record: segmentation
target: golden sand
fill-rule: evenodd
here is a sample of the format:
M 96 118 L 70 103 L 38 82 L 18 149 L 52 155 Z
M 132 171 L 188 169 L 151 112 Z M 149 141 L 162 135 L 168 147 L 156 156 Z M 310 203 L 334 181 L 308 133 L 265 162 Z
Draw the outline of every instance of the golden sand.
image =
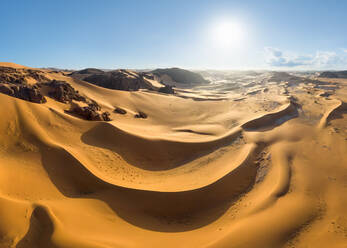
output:
M 92 248 L 135 247 L 186 247 L 227 248 L 328 247 L 345 248 L 347 244 L 347 120 L 346 116 L 347 80 L 321 79 L 338 83 L 339 87 L 331 97 L 320 97 L 321 89 L 311 89 L 279 95 L 280 86 L 268 86 L 269 90 L 243 100 L 196 101 L 192 98 L 141 91 L 129 92 L 106 89 L 68 77 L 62 73 L 47 72 L 47 78 L 67 81 L 80 92 L 93 99 L 111 113 L 111 122 L 86 121 L 65 113 L 67 106 L 47 97 L 48 103 L 37 104 L 0 94 L 0 235 L 0 247 L 34 248 L 39 247 L 88 247 Z M 113 113 L 116 105 L 126 110 L 126 116 Z M 133 117 L 140 110 L 148 115 L 148 119 L 137 119 Z M 270 101 L 277 103 L 275 108 L 264 107 Z M 7 63 L 0 66 L 23 67 Z

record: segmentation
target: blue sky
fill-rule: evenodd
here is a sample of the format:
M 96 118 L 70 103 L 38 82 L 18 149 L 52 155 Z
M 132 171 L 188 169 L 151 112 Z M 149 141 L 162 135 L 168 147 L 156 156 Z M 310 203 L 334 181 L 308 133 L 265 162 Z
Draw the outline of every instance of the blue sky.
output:
M 2 0 L 0 20 L 0 61 L 8 61 L 35 67 L 86 68 L 84 67 L 111 68 L 147 68 L 176 66 L 195 69 L 347 69 L 347 60 L 347 1 L 293 0 L 255 1 L 245 0 L 239 1 L 169 0 L 122 0 L 65 0 L 55 1 L 51 0 L 31 1 Z M 235 23 L 237 32 L 229 32 Z M 222 26 L 221 31 L 216 36 L 216 30 Z M 233 23 L 228 26 L 222 23 Z

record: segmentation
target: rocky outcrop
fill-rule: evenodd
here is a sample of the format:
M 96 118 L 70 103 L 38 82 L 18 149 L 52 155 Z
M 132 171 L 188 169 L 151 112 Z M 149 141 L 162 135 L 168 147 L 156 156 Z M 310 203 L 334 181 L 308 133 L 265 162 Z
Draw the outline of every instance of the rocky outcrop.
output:
M 36 103 L 45 103 L 46 101 L 45 97 L 44 97 L 36 86 L 26 85 L 18 84 L 20 85 L 9 83 L 10 84 L 5 84 L 1 83 L 0 86 L 0 92 L 4 94 L 24 100 Z
M 327 71 L 320 73 L 319 77 L 326 78 L 347 78 L 347 72 L 346 70 L 344 71 Z
M 167 85 L 173 85 L 176 83 L 184 84 L 189 85 L 195 85 L 207 83 L 210 81 L 204 79 L 200 74 L 190 71 L 178 68 L 168 68 L 166 69 L 157 69 L 150 72 L 153 74 L 164 84 Z
M 66 111 L 87 120 L 102 121 L 110 121 L 110 113 L 106 111 L 102 113 L 100 105 L 92 99 L 85 96 L 83 96 L 68 83 L 64 81 L 49 80 L 38 70 L 25 69 L 21 68 L 0 67 L 0 93 L 1 93 L 35 103 L 44 103 L 47 101 L 42 92 L 43 92 L 53 99 L 60 102 L 70 104 L 70 109 Z
M 132 91 L 136 91 L 140 89 L 147 89 L 169 94 L 174 94 L 174 91 L 171 86 L 178 84 L 182 84 L 188 86 L 192 86 L 210 82 L 204 79 L 200 74 L 179 68 L 157 69 L 150 72 L 138 72 L 122 69 L 111 71 L 104 71 L 90 68 L 79 71 L 76 71 L 70 74 L 71 77 L 81 80 L 106 88 L 118 90 Z M 163 85 L 168 85 L 164 87 L 160 87 Z M 155 85 L 152 81 L 156 81 Z
M 174 94 L 175 92 L 172 86 L 168 85 L 164 85 L 166 86 L 159 88 L 158 92 L 169 94 Z
M 111 121 L 110 117 L 110 113 L 106 111 L 107 112 L 103 112 L 101 115 L 102 119 L 105 121 Z
M 137 115 L 136 113 L 134 116 L 136 118 L 141 118 L 146 119 L 147 118 L 147 114 L 141 111 L 139 111 Z
M 37 86 L 29 84 L 28 80 L 32 82 L 39 81 L 47 80 L 47 78 L 43 75 L 41 71 L 37 70 L 22 68 L 0 67 L 0 92 L 4 94 L 24 100 L 36 103 L 45 103 L 46 101 L 45 97 L 41 93 Z
M 86 98 L 83 96 L 79 94 L 79 92 L 74 89 L 71 85 L 64 81 L 61 81 L 53 80 L 51 81 L 40 85 L 48 86 L 47 87 L 49 88 L 48 93 L 49 96 L 54 99 L 61 102 L 65 103 L 70 102 L 73 100 L 86 102 Z
M 105 88 L 120 90 L 131 91 L 136 91 L 140 89 L 153 89 L 150 83 L 145 80 L 145 73 L 138 73 L 131 71 L 123 69 L 105 72 L 100 70 L 94 69 L 86 69 L 81 71 L 77 71 L 70 74 L 70 76 Z
M 314 84 L 315 86 L 325 84 L 327 83 L 314 79 L 311 79 L 306 77 L 298 76 L 285 72 L 279 72 L 273 71 L 271 77 L 266 81 L 271 82 L 275 82 L 279 83 L 281 82 L 285 82 L 286 87 L 294 87 L 302 83 L 309 84 L 307 83 Z
M 8 84 L 0 84 L 0 92 L 7 95 L 14 96 L 14 91 L 10 85 Z
M 70 110 L 66 111 L 78 116 L 84 119 L 94 121 L 110 121 L 110 113 L 106 111 L 107 112 L 101 112 L 101 107 L 97 102 L 92 99 L 83 96 L 68 83 L 64 81 L 51 80 L 53 81 L 41 84 L 41 86 L 48 87 L 48 92 L 49 96 L 58 101 L 65 103 L 71 103 Z M 83 104 L 87 104 L 87 106 L 82 106 L 75 102 L 80 102 Z
M 49 97 L 50 97 L 60 102 L 65 103 L 69 103 L 71 108 L 65 112 L 75 115 L 86 120 L 97 121 L 110 121 L 110 113 L 106 111 L 107 112 L 101 112 L 101 108 L 99 104 L 94 100 L 82 95 L 76 90 L 67 82 L 63 81 L 52 80 L 52 81 L 44 83 L 40 83 L 39 86 L 46 89 L 48 93 Z
M 115 113 L 122 114 L 123 115 L 127 113 L 127 111 L 119 107 L 116 107 L 114 111 Z
M 153 74 L 145 72 L 141 72 L 138 74 L 142 77 L 147 78 L 145 79 L 155 80 L 155 76 Z
M 34 80 L 39 82 L 44 81 L 48 80 L 47 79 L 43 74 L 42 72 L 38 70 L 28 69 L 17 68 L 5 67 L 0 67 L 0 83 L 22 84 L 26 84 L 28 82 L 28 78 L 30 78 Z
M 324 97 L 328 97 L 332 95 L 334 93 L 332 92 L 323 92 L 319 94 L 319 96 Z
M 78 104 L 72 103 L 71 106 L 70 110 L 65 111 L 87 120 L 94 121 L 110 121 L 110 113 L 106 111 L 101 113 L 99 107 L 95 107 L 95 105 L 90 104 L 87 106 L 81 106 Z
M 85 75 L 98 74 L 103 74 L 105 71 L 99 69 L 93 68 L 87 68 L 85 69 L 73 72 L 70 74 L 71 76 L 78 77 L 81 75 Z

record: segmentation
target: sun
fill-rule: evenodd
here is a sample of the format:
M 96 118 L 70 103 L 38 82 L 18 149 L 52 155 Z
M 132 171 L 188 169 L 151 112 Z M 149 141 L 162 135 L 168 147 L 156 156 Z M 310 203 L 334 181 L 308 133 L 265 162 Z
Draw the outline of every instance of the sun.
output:
M 235 48 L 241 46 L 245 39 L 245 30 L 242 24 L 238 22 L 234 21 L 223 21 L 216 23 L 212 28 L 211 37 L 215 45 L 216 45 L 223 48 Z

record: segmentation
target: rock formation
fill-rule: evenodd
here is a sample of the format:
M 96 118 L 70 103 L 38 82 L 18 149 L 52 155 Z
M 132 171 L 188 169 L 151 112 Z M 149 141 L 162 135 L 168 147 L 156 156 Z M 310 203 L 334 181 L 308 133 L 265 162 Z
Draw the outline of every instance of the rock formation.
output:
M 29 85 L 22 84 L 16 85 L 18 84 L 8 83 L 0 83 L 0 92 L 20 99 L 36 103 L 45 103 L 46 101 L 45 97 L 43 96 L 37 87 Z
M 51 81 L 40 85 L 48 86 L 47 87 L 49 88 L 48 95 L 54 99 L 61 102 L 65 103 L 70 102 L 73 100 L 80 101 L 86 101 L 86 98 L 79 94 L 71 85 L 66 82 L 62 81 L 53 80 Z
M 70 109 L 65 112 L 67 112 L 78 116 L 84 119 L 92 121 L 110 121 L 110 113 L 106 111 L 101 113 L 100 110 L 93 105 L 89 104 L 88 106 L 82 106 L 78 104 L 74 103 L 72 103 Z
M 123 69 L 105 72 L 100 70 L 94 69 L 86 69 L 81 71 L 77 71 L 70 74 L 71 77 L 86 81 L 93 84 L 106 88 L 119 90 L 132 91 L 136 91 L 140 89 L 153 89 L 152 85 L 144 79 L 145 73 L 138 73 L 128 70 Z
M 137 115 L 136 113 L 134 116 L 136 118 L 141 118 L 146 119 L 147 118 L 147 114 L 141 111 L 139 111 Z
M 175 92 L 172 86 L 168 85 L 164 85 L 166 86 L 159 88 L 158 92 L 169 94 L 174 94 Z
M 174 85 L 177 83 L 189 85 L 195 85 L 207 83 L 210 81 L 204 79 L 200 74 L 190 71 L 178 68 L 168 68 L 166 69 L 157 69 L 150 72 L 153 74 L 164 84 L 167 85 Z
M 346 70 L 344 71 L 327 71 L 320 73 L 319 77 L 326 78 L 347 78 L 347 72 Z
M 122 114 L 123 115 L 127 113 L 127 111 L 119 107 L 116 107 L 114 111 L 115 113 Z

